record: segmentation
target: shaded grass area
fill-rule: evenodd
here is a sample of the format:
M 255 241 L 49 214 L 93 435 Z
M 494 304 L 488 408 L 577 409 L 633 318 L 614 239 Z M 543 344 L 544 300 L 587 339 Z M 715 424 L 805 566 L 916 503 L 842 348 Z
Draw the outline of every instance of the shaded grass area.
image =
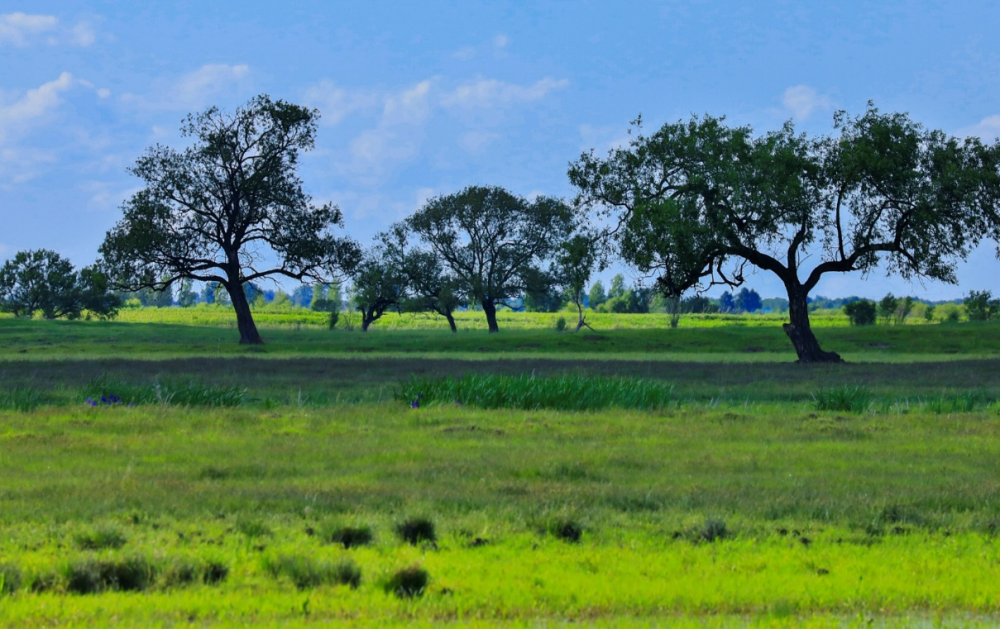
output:
M 238 336 L 231 330 L 202 326 L 86 321 L 31 321 L 4 319 L 0 321 L 0 358 L 5 360 L 42 359 L 86 359 L 124 357 L 150 359 L 186 357 L 292 357 L 380 355 L 403 357 L 414 355 L 486 359 L 509 356 L 520 357 L 608 358 L 758 362 L 795 361 L 791 345 L 779 326 L 755 327 L 732 325 L 713 328 L 647 329 L 618 329 L 573 333 L 542 329 L 507 330 L 493 335 L 471 330 L 457 334 L 436 330 L 374 330 L 368 333 L 309 329 L 275 329 L 264 332 L 267 345 L 251 347 L 237 345 Z M 817 335 L 824 346 L 856 361 L 941 360 L 950 357 L 1000 357 L 1000 337 L 996 323 L 971 323 L 952 325 L 841 327 L 817 328 Z
M 196 358 L 155 361 L 121 359 L 0 361 L 0 409 L 27 410 L 50 404 L 83 404 L 87 396 L 116 395 L 127 403 L 154 397 L 159 385 L 161 393 L 188 388 L 190 395 L 170 398 L 178 403 L 204 397 L 209 401 L 232 401 L 255 407 L 324 407 L 338 404 L 392 400 L 412 378 L 423 379 L 480 377 L 490 375 L 553 377 L 627 378 L 653 381 L 672 388 L 673 399 L 680 403 L 718 403 L 750 405 L 773 402 L 795 402 L 813 405 L 822 394 L 843 395 L 856 388 L 869 401 L 877 401 L 878 405 L 919 404 L 938 399 L 941 412 L 971 411 L 986 407 L 1000 392 L 1000 360 L 971 360 L 906 364 L 880 363 L 832 365 L 709 363 L 679 363 L 658 361 L 535 359 L 511 359 L 491 362 L 448 359 L 367 357 L 347 359 L 302 358 L 298 359 Z

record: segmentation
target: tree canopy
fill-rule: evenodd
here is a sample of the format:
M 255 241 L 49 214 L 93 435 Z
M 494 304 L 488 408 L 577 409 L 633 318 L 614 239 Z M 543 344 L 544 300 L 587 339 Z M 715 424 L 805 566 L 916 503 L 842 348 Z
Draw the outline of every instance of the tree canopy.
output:
M 354 266 L 360 250 L 352 240 L 334 235 L 333 228 L 343 226 L 341 210 L 332 204 L 314 206 L 296 173 L 300 151 L 313 148 L 319 112 L 261 95 L 230 114 L 213 107 L 202 113 L 186 117 L 181 132 L 194 142 L 181 151 L 158 145 L 149 149 L 129 171 L 144 181 L 145 187 L 123 204 L 124 217 L 111 229 L 100 249 L 112 277 L 120 287 L 130 290 L 145 287 L 163 289 L 182 278 L 217 283 L 225 288 L 236 312 L 241 343 L 261 343 L 242 285 L 271 276 L 329 281 Z
M 530 202 L 499 187 L 471 186 L 457 193 L 433 198 L 405 222 L 406 226 L 418 236 L 460 283 L 463 290 L 470 298 L 480 303 L 486 316 L 490 333 L 499 331 L 496 316 L 497 307 L 525 292 L 538 276 L 544 263 L 572 230 L 574 223 L 572 210 L 561 200 L 542 196 Z
M 641 119 L 628 147 L 613 150 L 605 159 L 588 152 L 570 166 L 569 177 L 579 191 L 577 202 L 583 207 L 597 207 L 616 219 L 610 233 L 625 260 L 647 273 L 656 273 L 658 289 L 671 296 L 720 284 L 738 288 L 744 282 L 747 264 L 772 273 L 782 281 L 788 294 L 790 321 L 784 326 L 801 362 L 840 361 L 838 354 L 822 350 L 809 325 L 807 296 L 825 274 L 855 271 L 870 273 L 880 266 L 906 277 L 926 277 L 954 283 L 954 265 L 976 245 L 998 200 L 997 151 L 972 138 L 961 140 L 922 127 L 903 113 L 884 114 L 872 106 L 855 118 L 840 111 L 835 117 L 835 136 L 811 138 L 796 132 L 790 122 L 777 131 L 758 136 L 748 127 L 728 126 L 724 119 L 707 116 L 665 125 L 650 136 L 642 135 Z
M 53 251 L 41 249 L 18 252 L 0 268 L 0 311 L 10 312 L 19 317 L 29 317 L 39 310 L 45 319 L 63 318 L 78 319 L 85 310 L 102 318 L 115 316 L 120 306 L 119 298 L 109 291 L 107 279 L 103 273 L 92 267 L 84 267 L 78 274 L 70 262 Z

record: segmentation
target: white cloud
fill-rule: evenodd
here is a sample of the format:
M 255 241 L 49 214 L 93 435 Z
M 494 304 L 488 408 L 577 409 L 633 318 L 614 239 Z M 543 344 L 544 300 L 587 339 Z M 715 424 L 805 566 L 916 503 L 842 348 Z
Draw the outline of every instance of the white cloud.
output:
M 18 47 L 25 47 L 39 43 L 54 45 L 67 44 L 86 47 L 92 45 L 97 38 L 93 28 L 88 22 L 82 21 L 68 27 L 61 27 L 57 18 L 49 15 L 33 15 L 20 12 L 0 15 L 0 45 L 10 45 Z
M 101 181 L 90 181 L 82 184 L 83 191 L 89 195 L 88 206 L 91 210 L 102 211 L 110 211 L 117 210 L 125 200 L 131 197 L 143 188 L 139 186 L 123 187 L 119 184 Z
M 989 141 L 1000 138 L 1000 115 L 993 115 L 982 119 L 979 123 L 970 127 L 963 129 L 957 133 L 961 136 L 977 136 L 985 141 Z
M 569 85 L 569 81 L 565 79 L 544 78 L 530 85 L 519 85 L 492 79 L 482 79 L 470 84 L 461 85 L 451 92 L 443 96 L 441 102 L 445 107 L 454 108 L 485 108 L 498 107 L 540 100 L 552 92 L 562 89 Z
M 784 92 L 782 98 L 782 105 L 797 121 L 803 121 L 807 119 L 816 111 L 822 111 L 832 108 L 832 103 L 828 96 L 819 94 L 816 89 L 806 85 L 798 85 L 787 88 Z
M 179 111 L 192 111 L 206 108 L 213 99 L 221 95 L 231 95 L 245 92 L 249 86 L 250 70 L 248 65 L 207 64 L 174 80 L 165 80 L 155 81 L 150 95 L 123 94 L 121 98 L 123 102 L 135 105 L 145 109 Z
M 307 104 L 320 110 L 322 123 L 329 125 L 334 125 L 353 113 L 377 109 L 382 99 L 377 92 L 370 90 L 353 90 L 339 87 L 329 80 L 324 80 L 305 91 L 304 100 Z
M 424 80 L 410 88 L 386 98 L 383 113 L 383 125 L 410 124 L 418 124 L 426 120 L 430 113 L 429 95 L 431 88 L 431 80 Z
M 506 48 L 509 43 L 509 39 L 507 35 L 502 33 L 497 35 L 493 39 L 493 44 L 495 48 L 500 49 Z
M 70 73 L 64 71 L 57 79 L 43 84 L 39 87 L 28 90 L 23 97 L 9 104 L 0 103 L 0 144 L 4 143 L 15 132 L 23 132 L 30 123 L 53 111 L 61 102 L 60 94 L 70 89 L 76 82 Z

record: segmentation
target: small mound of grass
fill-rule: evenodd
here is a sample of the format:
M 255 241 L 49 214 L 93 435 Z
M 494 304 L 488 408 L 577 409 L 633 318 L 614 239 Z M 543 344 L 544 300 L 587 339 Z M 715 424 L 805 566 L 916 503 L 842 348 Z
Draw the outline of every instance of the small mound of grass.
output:
M 874 403 L 872 394 L 867 388 L 859 386 L 839 386 L 835 387 L 823 388 L 813 393 L 814 406 L 816 410 L 827 411 L 863 413 L 869 411 Z
M 300 555 L 280 555 L 267 558 L 264 564 L 265 569 L 275 578 L 288 577 L 299 590 L 317 587 L 323 585 L 348 585 L 353 589 L 358 587 L 361 582 L 361 570 L 352 560 L 346 559 L 336 562 L 315 559 L 311 557 Z
M 580 543 L 584 529 L 583 525 L 576 521 L 571 519 L 558 519 L 549 523 L 548 528 L 548 532 L 553 536 L 561 540 L 571 543 Z
M 249 538 L 253 539 L 266 537 L 270 537 L 272 533 L 271 529 L 260 520 L 248 518 L 238 518 L 236 524 L 236 530 Z
M 92 550 L 115 549 L 121 548 L 125 544 L 127 540 L 123 532 L 115 526 L 105 525 L 77 534 L 74 538 L 77 547 L 83 550 Z
M 555 377 L 539 377 L 532 375 L 467 375 L 460 378 L 433 378 L 413 379 L 394 394 L 396 399 L 405 401 L 415 408 L 423 405 L 456 403 L 488 409 L 507 408 L 528 409 L 546 409 L 580 411 L 611 408 L 646 410 L 658 410 L 666 407 L 673 401 L 673 387 L 665 383 L 635 378 L 589 377 L 574 375 Z
M 208 585 L 214 585 L 222 582 L 228 577 L 229 569 L 226 564 L 216 561 L 203 561 L 186 557 L 174 557 L 168 561 L 166 568 L 163 570 L 162 583 L 164 587 L 172 587 L 185 586 L 200 583 Z
M 12 594 L 20 588 L 22 577 L 22 572 L 18 567 L 12 564 L 5 564 L 0 564 L 0 595 L 7 595 Z
M 40 391 L 30 387 L 17 386 L 10 389 L 0 391 L 0 410 L 12 410 L 20 412 L 29 412 L 43 405 L 46 401 L 45 395 Z
M 367 526 L 339 526 L 329 525 L 322 528 L 320 535 L 321 539 L 329 543 L 340 544 L 346 549 L 368 545 L 372 543 L 373 539 L 373 534 L 371 528 Z
M 396 571 L 385 583 L 383 588 L 387 593 L 392 594 L 400 598 L 412 598 L 424 595 L 431 577 L 427 571 L 416 565 Z
M 703 524 L 694 531 L 695 537 L 698 541 L 710 543 L 725 539 L 731 535 L 726 523 L 724 520 L 717 518 L 707 518 Z
M 396 533 L 402 540 L 412 545 L 416 545 L 425 542 L 433 543 L 437 540 L 435 525 L 431 520 L 426 518 L 417 517 L 408 519 L 396 525 Z
M 80 594 L 91 594 L 106 591 L 144 591 L 154 582 L 156 574 L 155 566 L 147 559 L 141 556 L 110 559 L 85 558 L 74 561 L 67 565 L 64 572 L 66 587 L 69 592 Z

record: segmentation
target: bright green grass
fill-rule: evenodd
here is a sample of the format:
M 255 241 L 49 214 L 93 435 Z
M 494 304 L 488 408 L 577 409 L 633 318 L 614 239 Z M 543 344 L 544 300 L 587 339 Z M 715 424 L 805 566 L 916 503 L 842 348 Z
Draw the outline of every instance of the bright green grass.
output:
M 556 358 L 749 362 L 795 361 L 795 353 L 780 326 L 747 326 L 731 325 L 712 328 L 688 328 L 618 329 L 559 333 L 552 329 L 513 329 L 494 334 L 471 330 L 453 334 L 446 331 L 409 329 L 360 331 L 278 328 L 263 331 L 266 346 L 239 346 L 236 331 L 218 327 L 156 323 L 140 324 L 88 321 L 31 321 L 4 319 L 0 321 L 0 360 L 87 359 L 110 357 L 161 359 L 196 356 L 213 357 L 309 357 L 374 355 L 388 357 L 447 357 L 484 360 L 528 356 Z M 952 325 L 841 327 L 817 328 L 820 344 L 854 361 L 899 362 L 1000 357 L 1000 328 L 994 323 L 978 324 L 969 323 Z
M 316 409 L 65 408 L 0 413 L 0 561 L 22 571 L 22 587 L 0 599 L 0 620 L 12 625 L 174 624 L 287 624 L 331 621 L 529 623 L 566 621 L 650 625 L 669 619 L 697 625 L 840 626 L 867 622 L 990 625 L 1000 614 L 995 584 L 1000 576 L 1000 418 L 994 410 L 943 415 L 902 409 L 890 414 L 837 414 L 785 403 L 641 412 L 488 411 L 448 405 L 412 409 L 389 403 Z M 66 567 L 90 559 L 137 559 L 153 569 L 144 593 L 64 594 Z M 406 601 L 385 593 L 384 585 L 394 571 L 414 564 L 428 570 L 432 581 L 424 596 Z M 438 531 L 437 545 L 405 545 L 392 531 L 401 520 L 412 515 L 432 518 Z M 216 586 L 167 579 L 171 565 L 206 566 L 212 561 L 226 566 L 229 575 Z M 316 534 L 335 525 L 370 526 L 374 544 L 346 550 Z M 584 531 L 579 544 L 566 543 L 551 535 L 552 521 L 577 521 Z M 726 537 L 710 544 L 698 539 L 709 519 L 725 523 Z M 362 572 L 359 587 L 334 584 L 346 560 Z M 102 550 L 85 550 L 93 539 L 115 541 Z M 49 588 L 41 594 L 29 590 L 40 578 Z

